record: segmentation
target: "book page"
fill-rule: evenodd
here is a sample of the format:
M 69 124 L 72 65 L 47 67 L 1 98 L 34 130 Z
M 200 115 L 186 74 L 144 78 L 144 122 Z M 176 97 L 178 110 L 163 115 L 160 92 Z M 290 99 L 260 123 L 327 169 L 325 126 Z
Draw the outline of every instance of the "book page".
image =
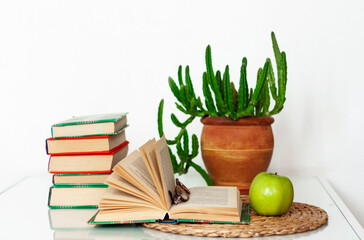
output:
M 117 164 L 114 170 L 126 180 L 137 187 L 144 192 L 149 195 L 154 199 L 161 204 L 161 198 L 159 194 L 149 171 L 139 151 L 136 150 L 130 154 L 125 158 Z
M 109 185 L 109 188 L 113 188 L 118 189 L 115 191 L 125 192 L 145 200 L 153 204 L 158 205 L 158 202 L 135 186 L 124 179 L 116 172 L 114 172 L 106 179 L 105 184 Z
M 165 205 L 165 210 L 168 210 L 167 204 L 166 200 L 164 196 L 163 189 L 161 181 L 161 178 L 158 166 L 157 159 L 154 146 L 156 141 L 154 140 L 156 139 L 152 139 L 139 148 L 141 154 L 149 171 L 150 172 L 158 192 L 161 197 L 164 207 Z
M 150 202 L 136 196 L 119 190 L 112 187 L 108 187 L 105 191 L 99 205 L 100 210 L 101 209 L 106 209 L 110 210 L 112 209 L 129 208 L 146 207 L 156 209 L 160 209 Z
M 183 202 L 176 205 L 172 205 L 171 210 L 176 211 L 181 209 L 190 208 L 238 208 L 237 189 L 236 187 L 225 187 L 213 186 L 211 187 L 195 187 L 188 189 L 191 191 L 190 198 L 187 202 Z
M 174 194 L 175 186 L 175 180 L 174 175 L 173 168 L 169 152 L 167 143 L 165 137 L 163 136 L 162 138 L 158 140 L 155 144 L 155 150 L 157 158 L 158 167 L 160 172 L 162 185 L 163 186 L 164 196 L 167 202 L 167 206 L 169 210 L 172 203 L 172 201 L 169 195 L 168 191 L 169 191 L 173 194 Z

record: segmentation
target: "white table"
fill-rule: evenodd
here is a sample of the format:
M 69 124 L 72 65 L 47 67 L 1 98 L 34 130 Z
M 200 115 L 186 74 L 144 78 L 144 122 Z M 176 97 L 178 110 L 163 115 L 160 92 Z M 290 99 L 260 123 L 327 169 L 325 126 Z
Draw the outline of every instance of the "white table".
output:
M 87 225 L 82 219 L 88 218 L 92 216 L 95 210 L 86 210 L 82 211 L 64 210 L 62 211 L 73 211 L 74 217 L 62 217 L 62 212 L 51 212 L 56 210 L 52 210 L 48 209 L 47 204 L 49 188 L 51 185 L 51 175 L 45 175 L 43 176 L 31 176 L 25 178 L 1 194 L 0 195 L 0 239 L 98 239 L 196 239 L 210 239 L 210 238 L 186 236 L 160 232 L 155 230 L 148 229 L 137 225 L 124 225 L 101 227 L 95 227 Z M 328 183 L 323 178 L 309 177 L 291 177 L 295 190 L 295 196 L 294 201 L 314 205 L 322 208 L 328 213 L 329 219 L 328 223 L 316 230 L 297 234 L 281 236 L 268 237 L 260 238 L 265 240 L 280 239 L 364 239 L 364 232 L 362 228 Z M 191 175 L 179 179 L 188 186 L 204 185 L 199 176 Z M 50 224 L 50 216 L 52 216 L 53 222 Z

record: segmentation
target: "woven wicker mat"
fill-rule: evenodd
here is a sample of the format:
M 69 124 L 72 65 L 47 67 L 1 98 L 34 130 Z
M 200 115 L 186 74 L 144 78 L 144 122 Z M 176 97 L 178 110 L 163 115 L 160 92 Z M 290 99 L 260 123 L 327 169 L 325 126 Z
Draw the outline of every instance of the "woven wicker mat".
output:
M 238 237 L 243 238 L 290 234 L 302 232 L 315 229 L 326 223 L 328 220 L 328 215 L 324 210 L 318 207 L 306 204 L 294 202 L 289 211 L 285 215 L 278 217 L 272 217 L 258 216 L 251 208 L 250 225 L 218 224 L 183 223 L 172 225 L 168 224 L 148 223 L 142 224 L 145 227 L 161 231 L 185 235 L 189 235 L 211 237 Z M 242 201 L 247 201 L 247 196 L 242 196 Z

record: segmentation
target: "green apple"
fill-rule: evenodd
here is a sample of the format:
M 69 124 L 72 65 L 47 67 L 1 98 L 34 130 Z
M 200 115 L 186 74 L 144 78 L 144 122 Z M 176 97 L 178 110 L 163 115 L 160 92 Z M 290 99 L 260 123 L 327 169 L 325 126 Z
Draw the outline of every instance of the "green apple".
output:
M 282 215 L 286 213 L 289 209 L 292 203 L 294 195 L 294 191 L 293 186 L 289 178 L 282 176 L 277 175 L 277 173 L 273 174 L 274 173 L 261 172 L 254 178 L 251 184 L 249 192 L 249 200 L 252 207 L 257 214 L 262 215 L 271 216 Z

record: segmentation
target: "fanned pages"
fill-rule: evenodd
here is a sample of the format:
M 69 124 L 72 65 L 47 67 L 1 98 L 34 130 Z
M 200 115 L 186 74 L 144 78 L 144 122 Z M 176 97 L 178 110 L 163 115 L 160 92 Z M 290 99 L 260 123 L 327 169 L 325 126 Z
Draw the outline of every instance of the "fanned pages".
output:
M 161 196 L 161 200 L 164 207 L 166 211 L 169 209 L 166 198 L 163 193 L 163 189 L 159 170 L 156 156 L 155 151 L 155 139 L 152 139 L 139 148 L 145 163 L 150 173 L 159 195 Z
M 155 200 L 163 207 L 161 202 L 161 198 L 156 187 L 154 183 L 151 175 L 140 153 L 136 150 L 135 150 L 118 164 L 116 166 L 113 170 L 119 174 L 119 175 Z
M 168 210 L 172 205 L 172 201 L 170 197 L 168 192 L 172 192 L 173 194 L 175 187 L 175 180 L 173 172 L 173 168 L 169 153 L 169 152 L 166 140 L 164 136 L 161 139 L 156 142 L 154 146 L 158 165 L 158 167 L 160 174 L 163 191 L 163 195 L 167 202 L 167 206 Z
M 97 214 L 90 219 L 89 223 L 94 224 L 122 224 L 158 221 L 162 223 L 165 221 L 180 222 L 200 222 L 249 224 L 249 208 L 247 204 L 242 207 L 239 192 L 236 187 L 198 187 L 190 188 L 190 193 L 188 201 L 175 204 L 171 198 L 176 195 L 176 185 L 167 143 L 164 136 L 156 142 L 155 139 L 150 140 L 140 147 L 140 152 L 136 150 L 130 154 L 116 165 L 112 174 L 104 182 L 110 186 L 104 193 L 99 204 L 99 210 Z

